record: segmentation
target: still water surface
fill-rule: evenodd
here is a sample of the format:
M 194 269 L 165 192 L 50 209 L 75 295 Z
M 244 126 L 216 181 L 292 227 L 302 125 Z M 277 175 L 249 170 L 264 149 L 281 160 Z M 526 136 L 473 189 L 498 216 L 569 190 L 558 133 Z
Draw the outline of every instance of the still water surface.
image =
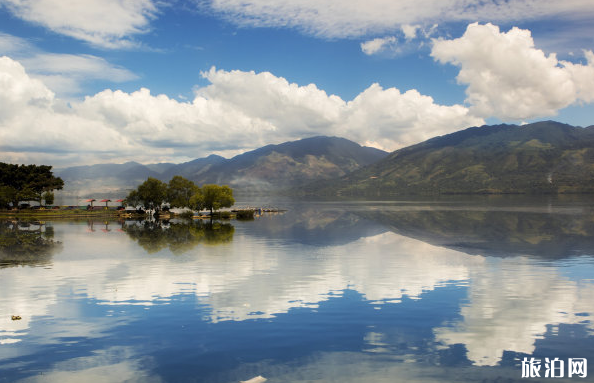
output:
M 39 223 L 0 222 L 0 382 L 237 382 L 263 375 L 270 382 L 398 382 L 527 381 L 521 378 L 521 360 L 525 357 L 589 358 L 591 372 L 586 379 L 574 378 L 566 381 L 594 381 L 594 207 L 587 199 L 537 199 L 487 198 L 474 200 L 313 203 L 278 203 L 289 211 L 260 217 L 254 221 L 217 223 L 174 221 L 160 224 L 144 222 L 59 221 Z M 11 315 L 23 317 L 13 321 Z

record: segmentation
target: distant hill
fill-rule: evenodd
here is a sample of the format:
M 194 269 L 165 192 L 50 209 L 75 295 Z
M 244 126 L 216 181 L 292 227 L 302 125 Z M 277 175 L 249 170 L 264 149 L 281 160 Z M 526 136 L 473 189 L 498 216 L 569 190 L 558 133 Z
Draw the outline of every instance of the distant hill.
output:
M 336 180 L 316 182 L 300 188 L 296 193 L 320 195 L 401 195 L 467 193 L 543 193 L 594 192 L 594 125 L 587 128 L 576 127 L 551 121 L 545 121 L 521 126 L 505 125 L 475 127 L 431 139 L 416 145 L 397 150 L 378 162 L 355 171 Z
M 277 145 L 269 145 L 237 156 L 214 165 L 204 172 L 190 179 L 200 184 L 209 183 L 227 184 L 245 191 L 258 191 L 275 190 L 294 186 L 320 179 L 330 179 L 342 176 L 361 167 L 377 161 L 386 156 L 387 152 L 375 148 L 365 147 L 343 138 L 319 136 L 285 143 Z
M 64 194 L 98 197 L 106 193 L 116 193 L 123 194 L 124 190 L 132 188 L 145 180 L 149 177 L 158 177 L 160 173 L 149 166 L 140 164 L 136 162 L 129 162 L 122 164 L 99 164 L 55 169 L 54 173 L 65 181 Z
M 84 196 L 99 196 L 117 194 L 121 195 L 140 184 L 149 177 L 154 177 L 167 182 L 176 174 L 192 180 L 198 184 L 212 183 L 229 184 L 239 192 L 270 192 L 317 180 L 331 179 L 342 176 L 361 167 L 377 161 L 386 156 L 388 152 L 368 147 L 363 147 L 356 143 L 343 138 L 319 136 L 275 145 L 269 145 L 228 159 L 214 155 L 179 164 L 162 163 L 145 165 L 134 162 L 129 162 L 122 164 L 100 164 L 85 166 L 78 166 L 55 170 L 55 174 L 65 180 L 65 194 Z
M 165 181 L 169 180 L 177 174 L 189 179 L 196 180 L 204 173 L 211 169 L 212 166 L 223 163 L 228 160 L 218 155 L 209 155 L 208 157 L 196 159 L 192 161 L 171 166 L 164 170 L 159 178 Z

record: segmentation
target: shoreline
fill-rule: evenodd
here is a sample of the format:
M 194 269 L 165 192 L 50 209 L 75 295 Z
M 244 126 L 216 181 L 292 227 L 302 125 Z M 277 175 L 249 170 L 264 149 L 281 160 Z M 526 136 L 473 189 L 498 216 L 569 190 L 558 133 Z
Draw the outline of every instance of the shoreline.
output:
M 107 218 L 112 219 L 116 218 L 127 219 L 143 219 L 147 217 L 147 214 L 139 214 L 134 211 L 104 209 L 100 210 L 72 209 L 73 210 L 51 209 L 37 209 L 33 210 L 25 209 L 20 210 L 0 210 L 0 219 L 38 219 L 36 220 L 67 218 L 65 219 L 80 218 Z M 260 215 L 264 212 L 280 212 L 285 210 L 275 209 L 260 209 L 260 211 L 253 209 L 240 209 L 231 211 L 221 211 L 213 212 L 213 219 L 253 219 L 255 215 Z M 161 212 L 159 219 L 185 218 L 196 219 L 211 219 L 210 213 L 192 212 L 191 216 L 183 213 Z
M 80 218 L 103 217 L 111 217 L 109 218 L 117 217 L 122 215 L 118 210 L 99 210 L 89 211 L 80 209 L 72 210 L 54 210 L 48 209 L 46 210 L 0 210 L 0 218 L 67 218 Z

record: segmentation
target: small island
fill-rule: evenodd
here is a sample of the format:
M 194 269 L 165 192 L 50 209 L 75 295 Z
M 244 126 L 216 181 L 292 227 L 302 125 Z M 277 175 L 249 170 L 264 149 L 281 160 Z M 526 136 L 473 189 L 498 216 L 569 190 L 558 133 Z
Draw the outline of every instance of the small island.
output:
M 149 215 L 163 220 L 176 216 L 188 218 L 229 219 L 254 219 L 255 209 L 244 209 L 229 211 L 219 211 L 223 208 L 229 208 L 234 205 L 233 190 L 227 185 L 206 184 L 200 187 L 190 180 L 178 175 L 175 176 L 167 183 L 151 177 L 129 193 L 124 199 L 118 200 L 123 204 L 116 208 L 109 208 L 107 204 L 110 200 L 103 200 L 105 207 L 92 207 L 94 199 L 89 199 L 90 204 L 86 206 L 52 206 L 54 202 L 54 190 L 61 190 L 65 182 L 59 177 L 55 177 L 51 170 L 52 166 L 44 165 L 21 165 L 0 163 L 0 217 L 11 218 L 50 218 L 123 217 L 143 218 Z M 29 205 L 31 201 L 38 202 L 36 206 Z M 206 214 L 199 213 L 207 210 Z M 177 213 L 170 210 L 177 209 Z

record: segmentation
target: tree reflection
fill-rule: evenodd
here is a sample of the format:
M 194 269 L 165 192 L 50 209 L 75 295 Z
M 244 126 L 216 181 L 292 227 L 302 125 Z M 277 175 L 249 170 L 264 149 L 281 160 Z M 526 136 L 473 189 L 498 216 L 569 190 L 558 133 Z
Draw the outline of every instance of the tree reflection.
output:
M 228 223 L 195 221 L 185 222 L 166 223 L 161 221 L 143 221 L 123 226 L 123 230 L 143 248 L 149 253 L 154 253 L 167 248 L 174 254 L 182 254 L 192 249 L 200 244 L 205 245 L 216 245 L 231 242 L 234 234 L 234 226 Z
M 61 243 L 53 240 L 54 234 L 53 227 L 37 222 L 11 221 L 0 221 L 0 268 L 5 267 L 21 265 L 41 265 L 49 263 L 53 254 L 63 247 Z

